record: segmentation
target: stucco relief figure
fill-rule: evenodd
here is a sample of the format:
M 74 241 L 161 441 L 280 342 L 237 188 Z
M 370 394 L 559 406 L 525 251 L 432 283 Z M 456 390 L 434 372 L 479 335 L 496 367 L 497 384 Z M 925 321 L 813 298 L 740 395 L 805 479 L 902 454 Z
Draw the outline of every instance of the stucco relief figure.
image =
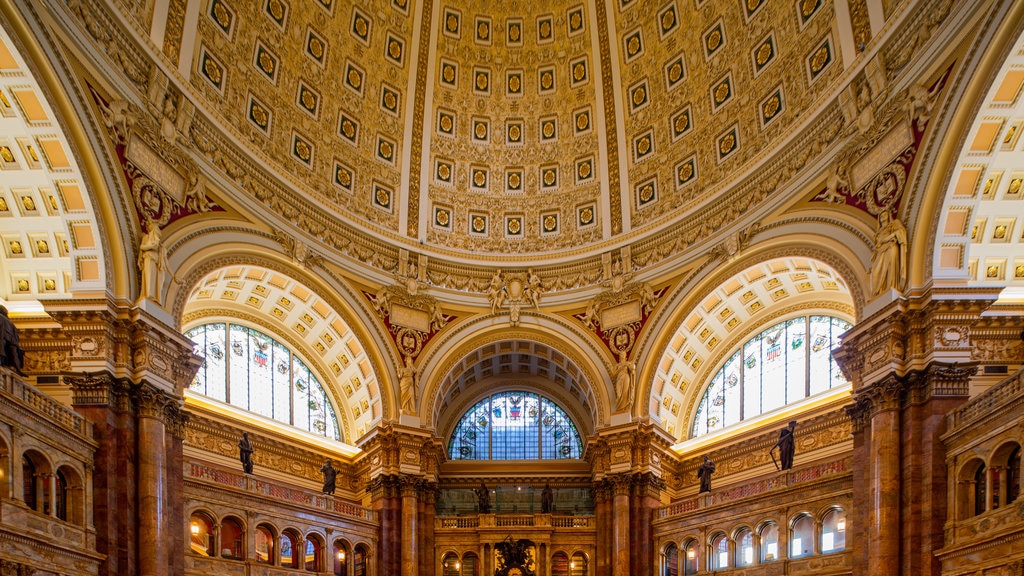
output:
M 336 484 L 337 470 L 333 467 L 331 459 L 327 458 L 324 465 L 322 466 L 320 470 L 323 475 L 323 487 L 322 491 L 324 494 L 333 495 L 336 489 Z
M 715 463 L 710 460 L 709 456 L 705 455 L 703 457 L 703 461 L 697 469 L 697 475 L 700 481 L 700 488 L 699 493 L 710 492 L 711 490 L 711 478 L 716 468 Z
M 140 287 L 139 300 L 151 299 L 157 302 L 161 302 L 161 294 L 164 271 L 167 267 L 166 257 L 161 246 L 161 231 L 159 225 L 151 220 L 146 220 L 146 226 L 147 230 L 140 242 L 137 265 L 140 271 Z
M 531 303 L 536 310 L 539 310 L 539 303 L 542 291 L 541 281 L 538 275 L 533 270 L 529 270 L 526 294 Z
M 879 295 L 891 288 L 901 291 L 905 288 L 907 269 L 906 263 L 907 253 L 907 231 L 898 219 L 893 219 L 887 208 L 879 212 L 878 221 L 879 227 L 874 239 L 875 245 L 871 260 L 870 283 L 872 295 Z
M 24 360 L 24 351 L 20 346 L 19 335 L 16 327 L 10 319 L 6 307 L 0 305 L 0 365 L 12 368 L 20 375 L 25 375 L 22 371 Z
M 238 441 L 239 453 L 239 459 L 243 466 L 243 469 L 246 474 L 251 474 L 253 470 L 253 466 L 252 455 L 254 451 L 253 447 L 249 439 L 247 432 L 243 432 L 242 438 Z
M 416 370 L 413 359 L 411 355 L 405 355 L 404 366 L 400 371 L 400 378 L 399 382 L 400 390 L 401 409 L 403 413 L 412 414 L 416 414 Z
M 503 279 L 500 270 L 496 270 L 490 281 L 488 292 L 488 298 L 491 304 L 492 313 L 496 313 L 504 304 L 505 300 L 505 288 Z
M 635 367 L 635 363 L 628 360 L 626 351 L 620 350 L 618 356 L 618 362 L 612 370 L 612 374 L 614 381 L 614 388 L 616 395 L 616 412 L 628 411 L 632 403 L 634 393 Z

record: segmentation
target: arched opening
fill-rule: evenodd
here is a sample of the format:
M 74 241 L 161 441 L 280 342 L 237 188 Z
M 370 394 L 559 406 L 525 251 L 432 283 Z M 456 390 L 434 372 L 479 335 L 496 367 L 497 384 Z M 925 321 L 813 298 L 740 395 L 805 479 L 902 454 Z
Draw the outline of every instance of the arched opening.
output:
M 992 497 L 992 508 L 997 509 L 1001 506 L 1013 502 L 1019 494 L 1020 472 L 1020 445 L 1014 442 L 1009 442 L 1000 446 L 993 454 L 991 461 L 990 478 Z
M 698 572 L 699 562 L 699 545 L 697 540 L 693 539 L 686 542 L 683 547 L 684 555 L 683 563 L 684 569 L 683 573 L 686 575 L 696 574 Z
M 28 450 L 22 454 L 22 501 L 32 510 L 45 514 L 51 514 L 50 501 L 51 490 L 50 483 L 50 467 L 48 462 L 42 454 L 34 450 Z
M 792 522 L 791 535 L 790 558 L 796 558 L 808 556 L 814 553 L 814 522 L 810 515 L 802 514 L 796 517 Z
M 84 483 L 81 477 L 75 469 L 65 465 L 59 468 L 56 475 L 57 517 L 71 523 L 80 525 L 84 523 Z
M 220 532 L 220 555 L 224 558 L 240 560 L 244 558 L 244 532 L 242 523 L 238 518 L 228 517 L 222 520 Z
M 587 556 L 581 552 L 575 552 L 570 560 L 570 576 L 588 576 L 589 564 Z
M 987 505 L 987 487 L 985 475 L 986 471 L 986 467 L 982 464 L 976 468 L 973 478 L 973 515 L 979 515 L 986 511 Z
M 190 515 L 189 524 L 189 550 L 194 553 L 204 556 L 215 556 L 214 543 L 214 524 L 211 518 L 207 514 L 200 512 L 194 512 Z
M 735 540 L 736 546 L 735 561 L 735 565 L 739 567 L 752 565 L 754 562 L 754 547 L 753 532 L 748 528 L 742 528 L 736 532 Z
M 823 515 L 821 523 L 821 534 L 820 549 L 822 553 L 828 553 L 841 551 L 845 549 L 846 527 L 846 518 L 845 511 L 840 508 L 834 508 L 829 510 Z
M 463 554 L 460 576 L 479 576 L 479 570 L 480 568 L 478 556 L 471 552 Z
M 729 565 L 728 537 L 723 532 L 713 536 L 710 541 L 709 564 L 709 569 L 714 570 L 720 570 L 727 569 Z
M 301 551 L 299 544 L 300 541 L 297 535 L 291 530 L 286 530 L 282 532 L 280 539 L 280 548 L 281 566 L 291 568 L 299 568 Z
M 1014 502 L 1019 497 L 1020 493 L 1021 463 L 1021 447 L 1017 446 L 1011 453 L 1007 460 L 1006 475 L 1006 501 L 1008 504 Z
M 762 527 L 760 531 L 760 562 L 772 562 L 777 560 L 779 556 L 778 542 L 779 538 L 779 534 L 778 525 L 773 522 L 766 522 Z
M 551 558 L 551 576 L 569 576 L 569 557 L 567 553 L 560 551 L 554 553 Z
M 341 540 L 335 540 L 333 547 L 333 572 L 334 576 L 347 576 L 348 572 L 348 567 L 351 554 L 348 544 Z
M 322 541 L 318 535 L 311 534 L 306 537 L 305 541 L 303 559 L 303 565 L 306 571 L 320 571 L 323 564 L 323 558 L 324 546 Z
M 11 484 L 12 472 L 11 467 L 10 448 L 5 439 L 0 435 L 0 499 L 10 498 L 12 494 L 11 489 Z
M 275 564 L 275 538 L 273 529 L 267 525 L 261 524 L 256 527 L 255 534 L 255 556 L 257 563 L 268 564 Z
M 367 576 L 367 566 L 368 550 L 364 545 L 360 544 L 355 547 L 353 554 L 353 576 Z
M 956 498 L 957 508 L 956 517 L 961 520 L 970 518 L 985 511 L 985 497 L 986 493 L 985 480 L 985 464 L 980 458 L 974 458 L 965 464 L 960 470 L 957 476 Z
M 679 576 L 679 550 L 675 543 L 669 543 L 665 548 L 663 558 L 662 576 Z
M 461 565 L 458 555 L 454 552 L 447 552 L 442 559 L 442 576 L 459 576 Z

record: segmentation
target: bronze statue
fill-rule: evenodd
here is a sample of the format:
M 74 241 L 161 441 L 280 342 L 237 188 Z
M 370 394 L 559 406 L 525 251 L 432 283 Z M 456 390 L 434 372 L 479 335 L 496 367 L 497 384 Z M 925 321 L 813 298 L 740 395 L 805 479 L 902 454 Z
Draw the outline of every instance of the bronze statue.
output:
M 714 462 L 710 460 L 709 456 L 705 455 L 703 457 L 703 461 L 697 469 L 697 475 L 700 480 L 700 488 L 699 493 L 710 492 L 711 490 L 711 477 L 716 468 Z
M 252 454 L 254 450 L 248 436 L 248 432 L 243 432 L 242 437 L 238 443 L 240 460 L 243 466 L 243 469 L 246 474 L 251 474 L 253 470 Z
M 333 467 L 331 459 L 327 458 L 325 463 L 320 470 L 323 475 L 323 487 L 322 491 L 324 494 L 333 495 L 336 488 L 336 482 L 337 470 Z
M 780 453 L 781 470 L 787 470 L 792 468 L 795 450 L 794 431 L 797 421 L 789 421 L 788 427 L 780 430 L 779 438 L 775 445 L 770 450 L 770 455 L 777 447 Z
M 489 491 L 485 484 L 482 481 L 480 487 L 475 490 L 478 497 L 478 512 L 481 514 L 490 514 L 490 500 Z
M 18 375 L 25 376 L 22 370 L 24 358 L 24 350 L 20 347 L 18 331 L 16 327 L 10 319 L 6 307 L 0 305 L 0 345 L 0 365 L 13 368 Z
M 541 509 L 542 513 L 551 513 L 553 510 L 553 494 L 549 484 L 545 484 L 543 491 L 542 489 L 541 504 Z

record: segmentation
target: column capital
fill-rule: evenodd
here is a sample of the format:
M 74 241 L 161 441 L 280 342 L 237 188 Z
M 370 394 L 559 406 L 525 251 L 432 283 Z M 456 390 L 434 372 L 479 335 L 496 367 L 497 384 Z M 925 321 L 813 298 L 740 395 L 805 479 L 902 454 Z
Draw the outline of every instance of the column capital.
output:
M 161 391 L 152 386 L 143 383 L 132 389 L 132 399 L 134 400 L 137 416 L 144 418 L 150 418 L 163 421 L 165 414 L 165 408 L 172 399 Z
M 71 387 L 74 405 L 106 405 L 118 412 L 127 412 L 131 410 L 132 391 L 130 383 L 126 379 L 118 378 L 107 372 L 84 373 L 76 375 L 66 375 L 63 380 Z

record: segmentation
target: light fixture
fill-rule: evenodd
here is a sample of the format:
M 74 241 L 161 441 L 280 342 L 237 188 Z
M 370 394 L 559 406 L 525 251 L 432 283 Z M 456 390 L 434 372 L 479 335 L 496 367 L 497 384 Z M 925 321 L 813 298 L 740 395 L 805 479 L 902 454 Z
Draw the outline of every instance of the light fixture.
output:
M 575 562 L 573 559 L 570 563 L 570 568 L 571 570 L 575 570 L 576 566 L 575 567 Z
M 459 571 L 461 568 L 461 562 L 457 560 L 454 567 L 456 571 Z
M 337 554 L 337 558 L 338 560 L 343 562 L 345 559 L 345 553 L 344 549 L 340 549 Z
M 197 522 L 192 522 L 190 528 L 192 534 L 194 535 L 198 535 L 200 531 L 200 528 Z
M 838 520 L 837 525 L 837 531 L 841 532 L 845 531 L 846 525 L 846 523 L 845 518 L 842 518 Z
M 686 553 L 687 557 L 689 560 L 693 560 L 695 557 L 695 551 L 693 548 L 689 548 Z

